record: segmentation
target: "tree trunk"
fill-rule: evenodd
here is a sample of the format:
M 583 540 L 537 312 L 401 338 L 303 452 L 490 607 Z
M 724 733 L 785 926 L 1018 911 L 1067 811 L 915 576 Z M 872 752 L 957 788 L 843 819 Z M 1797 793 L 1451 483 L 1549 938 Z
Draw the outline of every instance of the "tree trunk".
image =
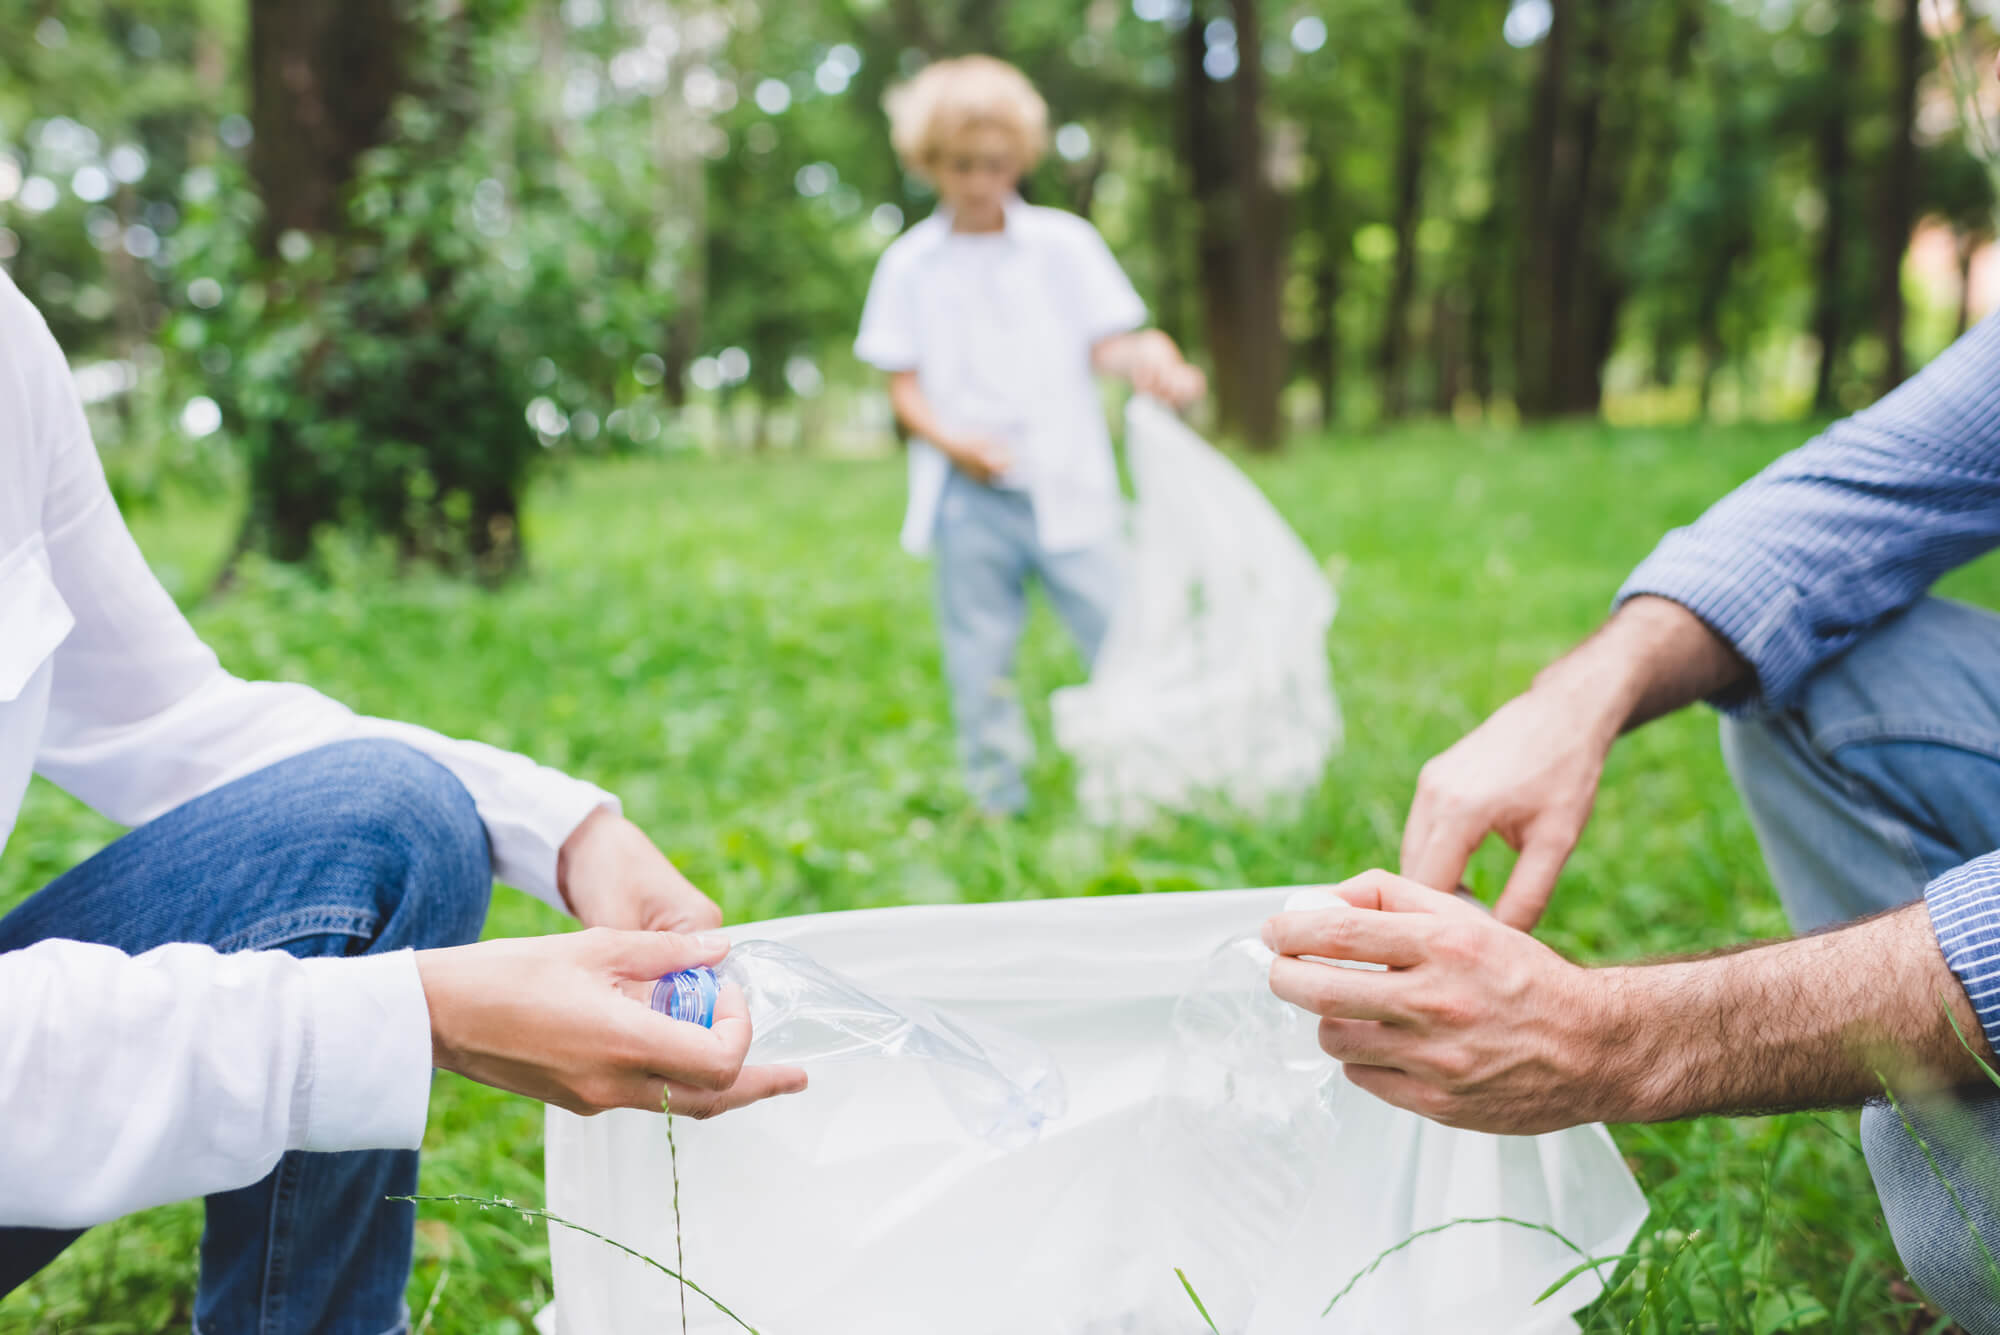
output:
M 1697 268 L 1693 329 L 1702 359 L 1699 412 L 1704 419 L 1710 414 L 1714 380 L 1728 360 L 1728 349 L 1723 330 L 1724 311 L 1738 267 L 1750 256 L 1755 238 L 1755 191 L 1739 167 L 1727 167 L 1731 174 L 1719 183 L 1722 204 L 1715 233 Z M 1716 77 L 1717 160 L 1723 164 L 1741 164 L 1749 156 L 1744 115 L 1737 100 L 1741 91 L 1727 68 Z
M 1239 215 L 1235 246 L 1239 309 L 1238 334 L 1243 344 L 1240 374 L 1242 429 L 1247 444 L 1256 449 L 1276 449 L 1281 442 L 1280 403 L 1287 365 L 1280 306 L 1284 259 L 1279 201 L 1268 175 L 1262 121 L 1263 81 L 1263 45 L 1258 0 L 1232 0 L 1231 6 L 1241 58 L 1234 80 L 1232 143 Z
M 1736 268 L 1749 252 L 1749 232 L 1745 229 L 1733 229 L 1718 239 L 1718 250 L 1712 261 L 1705 266 L 1697 299 L 1694 326 L 1702 361 L 1698 415 L 1705 419 L 1710 412 L 1714 379 L 1727 361 L 1728 351 L 1722 328 L 1724 308 Z
M 684 50 L 673 59 L 667 91 L 653 102 L 654 149 L 661 194 L 661 225 L 655 235 L 655 246 L 677 252 L 672 310 L 659 353 L 664 364 L 662 388 L 669 405 L 677 412 L 687 406 L 687 371 L 699 354 L 707 295 L 707 160 L 702 151 L 702 138 L 708 127 L 688 106 L 682 90 L 683 78 L 701 53 Z
M 1394 227 L 1397 243 L 1393 273 L 1377 352 L 1377 365 L 1381 386 L 1383 416 L 1393 419 L 1402 416 L 1406 407 L 1405 378 L 1409 347 L 1409 315 L 1417 278 L 1416 232 L 1421 218 L 1423 169 L 1429 131 L 1429 102 L 1426 84 L 1426 55 L 1434 36 L 1426 30 L 1432 0 L 1409 0 L 1408 15 L 1409 30 L 1404 39 L 1394 186 Z
M 1666 152 L 1647 137 L 1646 80 L 1621 56 L 1634 49 L 1630 30 L 1645 14 L 1628 0 L 1557 0 L 1525 156 L 1528 164 L 1519 311 L 1517 405 L 1524 418 L 1600 412 L 1604 369 L 1613 348 L 1628 288 L 1624 249 L 1635 208 L 1644 207 L 1657 188 L 1634 165 L 1652 148 L 1656 157 Z
M 962 0 L 957 28 L 966 35 L 968 43 L 966 50 L 1006 58 L 1006 52 L 1001 23 L 1003 0 Z
M 290 229 L 323 236 L 344 230 L 343 194 L 359 155 L 382 141 L 393 100 L 405 87 L 404 44 L 408 29 L 400 0 L 250 0 L 251 111 L 255 134 L 249 157 L 250 174 L 265 209 L 258 240 L 266 256 L 275 254 L 276 239 Z
M 1471 266 L 1470 293 L 1466 335 L 1467 385 L 1483 412 L 1490 410 L 1496 389 L 1494 345 L 1500 334 L 1495 310 L 1500 302 L 1500 274 L 1497 266 L 1487 262 L 1486 257 L 1502 253 L 1504 218 L 1498 207 L 1489 207 L 1472 230 L 1473 262 Z
M 1434 379 L 1431 398 L 1433 412 L 1442 417 L 1451 417 L 1464 386 L 1466 319 L 1461 286 L 1455 283 L 1435 291 L 1432 299 L 1430 338 Z
M 1821 101 L 1815 145 L 1817 171 L 1824 199 L 1825 213 L 1816 262 L 1816 291 L 1813 330 L 1821 349 L 1813 396 L 1814 411 L 1825 415 L 1837 409 L 1834 378 L 1846 341 L 1844 284 L 1850 196 L 1849 96 L 1858 76 L 1860 32 L 1864 12 L 1861 0 L 1838 0 L 1838 17 L 1825 42 L 1828 63 L 1820 91 Z
M 343 196 L 359 155 L 383 141 L 393 100 L 405 88 L 408 24 L 400 0 L 249 0 L 251 112 L 255 135 L 249 156 L 250 175 L 264 209 L 256 241 L 265 259 L 276 257 L 279 238 L 291 231 L 332 238 L 347 230 Z M 314 527 L 328 519 L 325 500 L 309 482 L 314 470 L 296 466 L 292 456 L 300 447 L 274 442 L 252 483 L 251 528 L 266 533 L 273 556 L 295 562 L 310 555 Z
M 1307 342 L 1306 357 L 1317 392 L 1322 425 L 1329 427 L 1338 419 L 1341 350 L 1338 317 L 1346 234 L 1340 223 L 1339 187 L 1331 149 L 1323 143 L 1314 146 L 1315 178 L 1312 197 L 1318 245 L 1312 272 L 1313 304 L 1313 333 Z
M 1555 259 L 1551 275 L 1549 349 L 1550 377 L 1548 411 L 1557 414 L 1595 412 L 1600 369 L 1595 362 L 1602 311 L 1602 244 L 1599 233 L 1607 221 L 1606 199 L 1612 192 L 1600 177 L 1600 149 L 1605 133 L 1606 87 L 1610 80 L 1612 0 L 1594 0 L 1580 16 L 1582 31 L 1563 138 L 1550 227 Z
M 1063 180 L 1069 196 L 1070 211 L 1087 219 L 1092 217 L 1096 193 L 1108 166 L 1108 161 L 1101 150 L 1094 150 L 1090 156 L 1063 174 Z
M 1522 418 L 1545 417 L 1554 411 L 1553 308 L 1556 272 L 1568 259 L 1557 250 L 1552 234 L 1557 174 L 1566 128 L 1562 114 L 1577 0 L 1552 0 L 1551 25 L 1544 39 L 1523 159 L 1520 244 L 1514 317 L 1514 397 Z
M 1925 37 L 1921 25 L 1919 0 L 1905 0 L 1898 25 L 1894 119 L 1895 128 L 1888 148 L 1881 193 L 1880 233 L 1877 244 L 1876 267 L 1875 323 L 1886 352 L 1883 391 L 1893 388 L 1907 378 L 1908 368 L 1904 336 L 1905 310 L 1901 282 L 1903 261 L 1912 229 L 1917 170 L 1915 132 L 1918 82 L 1925 63 Z
M 1230 165 L 1225 144 L 1217 130 L 1214 87 L 1202 67 L 1206 49 L 1201 12 L 1197 8 L 1181 34 L 1182 132 L 1196 222 L 1195 274 L 1206 341 L 1214 372 L 1213 388 L 1219 422 L 1228 430 L 1239 429 L 1243 420 L 1241 368 L 1244 350 L 1238 327 L 1229 192 Z
M 1701 33 L 1706 0 L 1676 0 L 1667 40 L 1663 77 L 1651 85 L 1649 94 L 1633 103 L 1630 138 L 1634 141 L 1632 181 L 1624 202 L 1620 237 L 1636 235 L 1646 219 L 1667 202 L 1672 192 L 1672 170 L 1686 134 L 1674 113 L 1685 96 L 1692 72 L 1692 55 Z M 1653 384 L 1664 387 L 1672 383 L 1679 344 L 1662 325 L 1655 324 L 1651 341 L 1649 376 Z M 1633 287 L 1629 268 L 1620 262 L 1614 266 L 1616 305 L 1621 306 Z M 1607 357 L 1616 335 L 1617 310 L 1612 311 L 1605 351 Z
M 1586 231 L 1580 242 L 1573 342 L 1558 353 L 1567 368 L 1561 409 L 1571 415 L 1596 416 L 1602 408 L 1604 370 L 1615 348 L 1620 317 L 1629 288 L 1620 247 L 1626 235 L 1629 211 L 1646 206 L 1646 182 L 1635 186 L 1630 179 L 1642 154 L 1645 105 L 1637 94 L 1638 81 L 1628 72 L 1613 68 L 1619 54 L 1612 32 L 1614 0 L 1601 0 L 1593 42 L 1596 74 L 1585 114 L 1602 127 L 1593 145 L 1584 216 Z M 1667 149 L 1656 145 L 1662 158 Z
M 1149 209 L 1159 266 L 1157 326 L 1172 337 L 1188 356 L 1193 356 L 1198 342 L 1199 320 L 1188 317 L 1186 229 L 1182 226 L 1183 209 L 1177 186 L 1169 176 Z
M 925 0 L 894 0 L 892 11 L 896 32 L 904 46 L 928 56 L 937 56 L 943 45 L 932 27 Z

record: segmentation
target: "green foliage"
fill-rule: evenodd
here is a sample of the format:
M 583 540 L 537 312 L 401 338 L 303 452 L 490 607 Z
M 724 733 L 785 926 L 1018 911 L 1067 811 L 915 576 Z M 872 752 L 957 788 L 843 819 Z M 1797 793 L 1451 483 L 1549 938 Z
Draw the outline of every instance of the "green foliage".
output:
M 515 493 L 541 449 L 527 419 L 532 345 L 517 320 L 522 284 L 501 261 L 491 238 L 465 216 L 486 178 L 477 158 L 423 151 L 438 129 L 427 109 L 412 103 L 403 109 L 397 147 L 368 154 L 356 182 L 351 210 L 357 232 L 336 242 L 288 233 L 272 267 L 252 259 L 245 229 L 216 226 L 192 262 L 238 294 L 213 317 L 185 311 L 171 335 L 187 346 L 224 350 L 210 384 L 244 460 L 250 485 L 249 536 L 282 559 L 302 559 L 320 527 L 337 524 L 393 538 L 403 555 L 473 561 L 490 574 L 508 567 L 518 549 Z
M 507 493 L 538 456 L 739 443 L 741 414 L 756 420 L 752 441 L 882 440 L 874 374 L 848 355 L 862 293 L 880 248 L 933 202 L 890 153 L 881 94 L 928 57 L 979 48 L 1015 59 L 1041 87 L 1066 138 L 1024 185 L 1031 198 L 1090 214 L 1164 326 L 1205 358 L 1216 350 L 1190 198 L 1183 70 L 1191 21 L 1212 55 L 1234 41 L 1222 0 L 968 5 L 756 0 L 424 7 L 413 100 L 349 194 L 357 240 L 268 267 L 253 260 L 244 2 L 1 0 L 0 132 L 0 256 L 77 361 L 125 363 L 132 384 L 99 413 L 108 465 L 123 497 L 145 500 L 183 473 L 212 486 L 225 445 L 257 480 L 251 537 L 278 529 L 293 556 L 321 522 L 392 532 L 406 550 L 488 569 L 506 559 Z M 1863 52 L 1853 80 L 1831 79 L 1823 53 L 1834 0 L 1779 6 L 1615 2 L 1570 42 L 1570 95 L 1603 94 L 1582 250 L 1603 273 L 1606 410 L 1621 419 L 1768 417 L 1796 411 L 1818 352 L 1804 336 L 1819 288 L 1833 292 L 1855 343 L 1837 362 L 1842 402 L 1876 392 L 1884 351 L 1871 319 L 1883 262 L 1873 203 L 1894 147 L 1894 4 L 1858 7 Z M 1394 228 L 1402 59 L 1415 18 L 1409 0 L 1271 0 L 1263 6 L 1266 140 L 1283 211 L 1292 417 L 1368 422 L 1379 412 L 1375 367 L 1400 243 Z M 1415 404 L 1506 421 L 1514 403 L 1527 216 L 1523 201 L 1547 38 L 1514 22 L 1537 4 L 1439 5 L 1423 27 L 1427 126 L 1407 383 Z M 1941 220 L 1969 252 L 1990 233 L 1992 185 L 1943 111 L 1989 75 L 1990 23 L 1968 15 L 1968 29 L 1923 51 L 1916 214 Z M 1908 275 L 1908 342 L 1919 359 L 1941 346 L 1958 321 L 1955 276 L 1930 265 Z M 1818 180 L 1814 128 L 1829 105 L 1852 108 L 1850 180 Z M 1835 198 L 1855 216 L 1838 273 L 1819 274 L 1811 260 Z M 215 436 L 182 407 L 201 394 L 228 409 Z
M 805 460 L 782 468 L 678 458 L 592 462 L 543 481 L 524 518 L 537 552 L 531 574 L 489 594 L 429 574 L 394 582 L 372 553 L 334 546 L 323 580 L 252 558 L 230 597 L 201 604 L 195 625 L 239 675 L 306 681 L 358 707 L 520 750 L 603 783 L 734 920 L 900 903 L 1307 883 L 1393 862 L 1416 771 L 1602 618 L 1610 592 L 1655 538 L 1803 437 L 1800 429 L 1617 430 L 1583 426 L 1533 432 L 1405 430 L 1368 443 L 1306 444 L 1251 471 L 1339 579 L 1343 605 L 1329 642 L 1349 735 L 1322 788 L 1295 822 L 1192 818 L 1123 836 L 1080 825 L 1064 760 L 1045 744 L 1031 773 L 1034 811 L 1015 825 L 978 821 L 960 797 L 925 570 L 895 549 L 902 480 L 894 463 Z M 1863 1332 L 1908 1328 L 1914 1317 L 1848 1113 L 1613 1128 L 1654 1209 L 1622 1284 L 1591 1324 L 1598 1331 Z M 1570 955 L 1600 962 L 1721 946 L 1786 930 L 1749 826 L 1719 759 L 1712 719 L 1695 710 L 1644 728 L 1614 751 L 1591 829 L 1563 878 L 1543 935 Z M 184 1205 L 95 1230 L 46 1276 L 0 1304 L 0 1332 L 162 1331 L 186 1324 L 200 1209 Z M 427 1211 L 409 1301 L 420 1312 L 449 1267 L 431 1329 L 439 1335 L 526 1328 L 550 1290 L 545 1232 L 497 1211 Z M 446 1074 L 433 1091 L 422 1191 L 542 1202 L 541 1109 Z M 116 831 L 40 783 L 0 864 L 0 906 L 10 904 L 91 852 Z M 205 587 L 227 537 L 222 501 L 141 516 L 138 536 L 171 590 L 185 600 Z M 1054 618 L 1038 614 L 1023 649 L 1023 689 L 1046 739 L 1046 693 L 1080 674 Z M 541 903 L 503 892 L 488 927 L 496 935 L 561 930 L 565 921 Z M 1987 564 L 1953 577 L 1947 592 L 2000 604 L 2000 569 Z M 1474 860 L 1473 885 L 1497 891 L 1507 860 L 1492 848 Z M 683 1196 L 689 1229 L 701 1228 L 703 1201 Z M 754 1295 L 721 1294 L 755 1320 Z

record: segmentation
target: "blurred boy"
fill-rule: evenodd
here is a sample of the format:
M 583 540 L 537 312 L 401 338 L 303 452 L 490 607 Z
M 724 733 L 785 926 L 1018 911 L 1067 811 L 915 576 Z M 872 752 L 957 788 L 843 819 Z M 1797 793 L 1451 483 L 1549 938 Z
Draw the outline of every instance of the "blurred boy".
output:
M 934 63 L 887 98 L 893 145 L 906 168 L 936 185 L 940 207 L 886 250 L 872 280 L 855 349 L 860 359 L 889 373 L 892 405 L 912 438 L 903 546 L 917 556 L 936 549 L 940 631 L 968 788 L 984 811 L 1016 813 L 1027 803 L 1022 771 L 1033 747 L 1011 677 L 1031 573 L 1038 578 L 1087 661 L 1096 658 L 1118 590 L 1120 496 L 1114 457 L 1092 372 L 1121 376 L 1139 390 L 1180 406 L 1202 395 L 1206 381 L 1162 331 L 1144 329 L 1145 307 L 1092 224 L 1074 214 L 1023 203 L 1015 188 L 1046 147 L 1047 106 L 1018 69 L 990 57 L 974 56 Z

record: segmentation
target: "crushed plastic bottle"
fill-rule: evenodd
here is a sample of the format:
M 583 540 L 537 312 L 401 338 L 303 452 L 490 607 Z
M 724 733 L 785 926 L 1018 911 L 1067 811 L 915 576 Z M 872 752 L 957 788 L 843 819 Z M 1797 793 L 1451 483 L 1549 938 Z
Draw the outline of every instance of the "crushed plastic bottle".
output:
M 719 965 L 666 975 L 653 986 L 652 1009 L 698 1023 L 711 1024 L 718 985 L 733 982 L 744 991 L 754 1036 L 748 1059 L 756 1063 L 804 1064 L 874 1059 L 923 1061 L 942 1098 L 967 1132 L 1001 1149 L 1019 1149 L 1036 1141 L 1044 1124 L 1066 1112 L 1068 1093 L 1060 1070 L 1042 1047 L 1007 1031 L 954 1016 L 915 1000 L 877 997 L 794 946 L 753 939 L 736 945 Z
M 651 1009 L 675 1019 L 709 1028 L 713 1026 L 715 1008 L 719 993 L 719 982 L 713 969 L 706 965 L 661 976 L 654 984 L 649 1000 Z

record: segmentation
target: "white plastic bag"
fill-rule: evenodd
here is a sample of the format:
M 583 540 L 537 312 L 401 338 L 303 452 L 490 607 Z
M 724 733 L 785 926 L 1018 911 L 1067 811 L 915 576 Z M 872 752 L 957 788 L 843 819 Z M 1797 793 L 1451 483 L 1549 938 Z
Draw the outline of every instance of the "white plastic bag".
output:
M 1420 1230 L 1458 1219 L 1502 1216 L 1551 1226 L 1592 1257 L 1622 1253 L 1644 1216 L 1645 1203 L 1602 1127 L 1527 1139 L 1446 1130 L 1347 1087 L 1313 1045 L 1311 1018 L 1268 999 L 1254 961 L 1217 950 L 1284 906 L 1286 889 L 861 910 L 735 928 L 732 936 L 787 941 L 875 993 L 910 998 L 1041 1044 L 1061 1067 L 1068 1105 L 1026 1149 L 1002 1151 L 967 1131 L 920 1063 L 883 1060 L 813 1067 L 810 1090 L 701 1123 L 677 1120 L 686 1273 L 765 1335 L 1072 1335 L 1205 1330 L 1173 1271 L 1183 1268 L 1227 1335 L 1291 1335 L 1295 1332 L 1534 1332 L 1574 1329 L 1566 1314 L 1602 1289 L 1588 1272 L 1538 1308 L 1532 1300 L 1581 1258 L 1551 1235 L 1518 1225 L 1464 1224 L 1422 1238 L 1390 1256 L 1321 1321 L 1325 1303 L 1382 1252 Z M 549 1209 L 672 1265 L 675 1248 L 664 1118 L 634 1111 L 582 1119 L 551 1109 L 546 1132 Z M 569 1335 L 653 1335 L 678 1325 L 679 1295 L 671 1280 L 587 1236 L 551 1229 L 559 1330 Z M 711 1335 L 741 1329 L 689 1295 L 690 1327 Z
M 1030 1145 L 1048 1120 L 1065 1112 L 1066 1091 L 1060 1071 L 1046 1050 L 1005 1030 L 970 1023 L 964 1016 L 942 1013 L 918 999 L 878 997 L 792 944 L 766 939 L 739 942 L 715 972 L 722 983 L 734 983 L 744 992 L 755 1039 L 754 1062 L 813 1066 L 846 1061 L 924 1062 L 939 1093 L 965 1130 L 1000 1149 Z
M 1141 823 L 1157 810 L 1216 800 L 1253 811 L 1312 790 L 1340 738 L 1340 721 L 1326 658 L 1325 637 L 1337 606 L 1334 593 L 1311 554 L 1252 482 L 1161 404 L 1135 396 L 1127 408 L 1127 451 L 1138 495 L 1132 518 L 1132 575 L 1087 684 L 1057 692 L 1052 701 L 1055 739 L 1076 763 L 1080 804 L 1099 823 Z

